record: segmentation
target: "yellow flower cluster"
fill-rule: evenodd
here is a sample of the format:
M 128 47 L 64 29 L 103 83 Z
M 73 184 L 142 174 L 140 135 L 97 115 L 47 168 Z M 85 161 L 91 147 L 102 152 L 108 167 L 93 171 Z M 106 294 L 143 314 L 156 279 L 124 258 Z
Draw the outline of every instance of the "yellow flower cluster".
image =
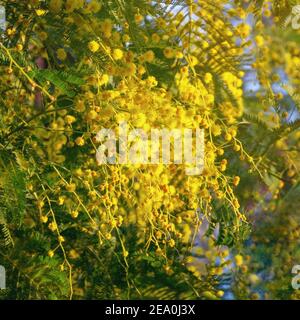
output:
M 97 236 L 100 245 L 118 242 L 121 249 L 121 256 L 126 267 L 131 254 L 121 230 L 134 225 L 141 245 L 146 251 L 152 248 L 158 256 L 166 259 L 165 271 L 170 272 L 169 252 L 191 245 L 201 225 L 212 222 L 223 206 L 227 208 L 232 235 L 246 220 L 236 193 L 243 183 L 242 174 L 231 171 L 233 161 L 243 161 L 245 170 L 260 172 L 256 163 L 262 159 L 254 159 L 248 154 L 240 140 L 240 127 L 244 109 L 243 79 L 244 73 L 237 62 L 251 38 L 252 27 L 246 23 L 247 13 L 243 8 L 224 10 L 224 0 L 214 1 L 217 9 L 202 1 L 188 4 L 192 21 L 182 12 L 170 12 L 163 17 L 153 17 L 153 31 L 147 29 L 148 18 L 146 12 L 135 11 L 132 23 L 139 31 L 134 34 L 128 21 L 122 17 L 117 23 L 107 15 L 95 14 L 107 9 L 105 2 L 77 0 L 50 0 L 48 10 L 38 15 L 41 25 L 34 27 L 37 37 L 29 42 L 31 50 L 28 56 L 39 56 L 51 62 L 48 72 L 38 72 L 46 77 L 39 85 L 32 75 L 31 69 L 17 64 L 10 54 L 13 51 L 22 54 L 26 42 L 21 35 L 12 51 L 8 51 L 9 66 L 1 74 L 4 83 L 11 85 L 15 80 L 20 88 L 24 84 L 17 80 L 20 73 L 29 84 L 18 92 L 8 91 L 4 97 L 7 107 L 3 115 L 3 134 L 8 134 L 16 118 L 15 104 L 34 129 L 26 138 L 25 145 L 39 160 L 43 168 L 31 177 L 33 181 L 29 191 L 39 211 L 39 220 L 61 248 L 68 244 L 68 237 L 60 234 L 67 224 L 84 235 Z M 148 134 L 152 128 L 181 129 L 203 129 L 205 133 L 205 166 L 202 176 L 189 176 L 185 174 L 185 166 L 172 163 L 168 165 L 119 164 L 98 166 L 95 155 L 98 145 L 95 136 L 101 128 L 111 128 L 117 132 L 120 121 L 126 121 L 131 128 L 141 128 Z M 267 46 L 268 40 L 260 33 L 253 36 L 254 48 L 248 48 L 253 55 L 260 54 L 251 67 L 257 72 L 260 83 L 269 95 L 257 96 L 268 112 L 284 96 L 270 91 L 270 81 L 279 82 L 281 76 L 274 72 L 274 65 L 280 65 L 284 56 L 284 69 L 292 78 L 292 84 L 299 89 L 300 77 L 297 71 L 300 65 L 299 50 L 294 44 L 289 43 L 289 50 L 283 55 L 279 48 L 271 53 Z M 50 17 L 55 21 L 61 17 L 66 41 L 49 51 L 47 41 L 53 41 L 52 29 L 42 23 Z M 213 240 L 209 240 L 206 258 L 213 266 L 209 274 L 220 275 L 227 264 L 228 251 L 221 252 L 222 267 L 218 265 Z M 298 169 L 294 164 L 295 154 L 291 153 L 283 159 L 288 165 L 287 175 L 292 179 Z M 194 275 L 201 277 L 200 269 L 195 267 L 193 258 L 189 257 L 186 262 Z M 242 269 L 245 261 L 241 254 L 233 258 L 236 266 Z M 10 39 L 17 35 L 16 26 L 7 28 L 6 36 Z M 273 125 L 278 126 L 281 118 L 272 114 Z M 241 20 L 235 28 L 231 22 L 231 16 Z M 279 151 L 287 142 L 283 139 L 276 144 Z M 60 70 L 50 77 L 52 64 Z M 37 102 L 40 93 L 46 104 L 41 106 Z M 56 249 L 48 250 L 48 256 L 53 258 Z M 46 113 L 37 116 L 36 112 L 42 110 Z M 69 71 L 80 74 L 67 76 Z M 78 253 L 72 251 L 72 256 L 77 257 Z M 171 143 L 171 154 L 175 148 Z

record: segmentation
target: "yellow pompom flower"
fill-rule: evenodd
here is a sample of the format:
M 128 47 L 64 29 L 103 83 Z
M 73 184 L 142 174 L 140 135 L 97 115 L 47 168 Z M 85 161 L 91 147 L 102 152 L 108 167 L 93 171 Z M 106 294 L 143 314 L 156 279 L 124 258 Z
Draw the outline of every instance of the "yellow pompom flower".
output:
M 51 259 L 54 255 L 54 251 L 53 250 L 50 250 L 48 251 L 48 255 Z
M 174 239 L 170 239 L 169 241 L 169 245 L 172 249 L 174 247 L 176 243 L 175 243 Z
M 56 52 L 58 59 L 62 61 L 66 60 L 67 56 L 67 55 L 66 51 L 62 48 L 61 48 L 56 51 Z
M 66 2 L 65 7 L 67 12 L 73 12 L 74 10 L 83 8 L 85 3 L 85 0 L 66 0 Z
M 124 34 L 126 35 L 123 35 L 122 40 L 125 42 L 129 42 L 130 40 L 130 36 L 128 34 Z
M 207 85 L 208 84 L 212 81 L 212 74 L 210 73 L 206 73 L 204 77 L 204 81 Z
M 125 66 L 124 71 L 124 75 L 127 76 L 131 76 L 135 75 L 137 69 L 135 64 L 133 63 L 129 63 Z
M 155 55 L 153 51 L 151 50 L 147 51 L 143 56 L 145 61 L 149 63 L 150 63 L 155 59 Z
M 68 184 L 66 186 L 66 190 L 70 192 L 75 192 L 76 188 L 76 185 L 73 183 Z
M 272 13 L 269 9 L 266 9 L 264 12 L 264 16 L 267 17 L 271 17 Z
M 212 128 L 211 129 L 212 133 L 214 136 L 218 136 L 221 135 L 222 131 L 220 126 L 216 124 L 213 124 Z
M 145 67 L 141 65 L 141 66 L 138 67 L 138 74 L 141 75 L 145 74 L 146 72 L 146 71 Z
M 76 121 L 76 118 L 74 116 L 68 115 L 65 117 L 65 122 L 69 125 L 70 125 Z
M 113 52 L 113 58 L 116 60 L 121 60 L 123 58 L 124 54 L 122 50 L 120 49 L 114 49 Z
M 220 299 L 221 298 L 224 296 L 224 291 L 220 290 L 218 292 L 217 290 L 217 295 Z
M 123 256 L 126 258 L 129 254 L 130 253 L 126 250 L 123 251 Z
M 112 33 L 112 27 L 113 29 L 112 21 L 110 19 L 106 19 L 100 23 L 100 28 L 106 38 L 110 38 Z
M 65 197 L 61 196 L 58 198 L 58 205 L 60 205 L 60 206 L 64 204 L 65 200 Z
M 215 100 L 215 99 L 214 95 L 210 94 L 209 94 L 204 98 L 206 99 L 206 103 L 209 105 L 213 104 Z
M 51 222 L 50 224 L 49 222 L 48 228 L 53 232 L 57 230 L 57 224 L 55 222 Z
M 154 43 L 158 43 L 160 41 L 160 37 L 157 33 L 153 33 L 155 34 L 152 34 L 151 38 Z
M 100 86 L 105 85 L 109 83 L 109 79 L 110 79 L 108 74 L 103 74 L 99 77 L 98 81 L 98 85 Z
M 246 38 L 249 36 L 251 29 L 250 25 L 245 23 L 242 23 L 237 26 L 238 35 L 239 33 L 240 37 L 245 39 Z
M 75 141 L 75 143 L 79 146 L 83 146 L 85 144 L 85 140 L 81 137 L 77 137 Z
M 93 40 L 94 41 L 90 41 L 88 44 L 88 48 L 90 51 L 94 53 L 98 51 L 100 47 L 100 46 L 97 42 Z
M 51 0 L 49 4 L 49 9 L 52 11 L 56 13 L 60 11 L 62 7 L 63 1 L 61 0 Z
M 258 47 L 262 47 L 264 44 L 264 39 L 261 35 L 257 35 L 255 38 L 255 41 Z
M 189 58 L 189 62 L 191 66 L 192 67 L 196 66 L 199 62 L 197 58 L 194 56 L 190 56 Z
M 97 115 L 98 115 L 96 111 L 93 110 L 89 111 L 89 112 L 87 116 L 88 121 L 89 120 L 93 120 L 96 119 Z
M 184 56 L 182 52 L 178 51 L 177 51 L 175 55 L 176 59 L 182 59 Z
M 21 44 L 17 44 L 16 46 L 16 50 L 20 52 L 23 50 L 23 45 Z
M 70 258 L 73 259 L 77 259 L 79 256 L 78 252 L 74 249 L 71 249 L 69 253 Z
M 41 215 L 40 220 L 42 223 L 47 223 L 48 221 L 48 217 L 46 216 L 42 216 Z
M 142 22 L 144 18 L 143 17 L 141 14 L 136 14 L 134 17 L 136 23 L 138 24 Z
M 71 213 L 72 218 L 76 219 L 78 217 L 79 213 L 77 210 L 73 210 Z
M 228 133 L 226 133 L 224 138 L 225 138 L 226 141 L 231 141 L 232 139 L 232 135 Z
M 98 1 L 94 0 L 91 1 L 91 2 L 87 4 L 86 10 L 87 12 L 96 13 L 100 11 L 102 6 L 101 5 Z
M 242 256 L 238 254 L 239 255 L 237 255 L 234 257 L 235 263 L 237 266 L 241 266 L 243 263 L 243 257 Z
M 168 59 L 170 59 L 174 58 L 175 52 L 174 54 L 174 50 L 170 47 L 166 47 L 168 48 L 165 48 L 163 52 L 165 57 Z
M 158 83 L 155 77 L 153 76 L 149 76 L 146 81 L 147 85 L 151 88 L 157 86 Z
M 41 40 L 44 41 L 48 38 L 48 34 L 46 32 L 42 31 L 42 33 L 41 31 L 39 35 Z
M 238 185 L 240 181 L 240 177 L 239 176 L 235 176 L 233 180 L 233 185 L 236 186 Z
M 84 112 L 85 110 L 85 104 L 83 100 L 78 100 L 76 104 L 75 105 L 75 110 L 78 112 Z
M 36 10 L 35 11 L 37 15 L 38 16 L 42 16 L 46 14 L 46 10 L 38 9 Z

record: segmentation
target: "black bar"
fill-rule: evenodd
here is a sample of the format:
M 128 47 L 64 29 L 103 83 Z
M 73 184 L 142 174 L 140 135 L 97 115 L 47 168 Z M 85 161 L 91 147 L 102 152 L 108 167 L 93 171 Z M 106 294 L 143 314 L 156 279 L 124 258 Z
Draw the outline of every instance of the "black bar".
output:
M 85 317 L 89 316 L 95 319 L 165 319 L 169 318 L 176 319 L 196 319 L 211 320 L 218 316 L 228 316 L 241 319 L 246 315 L 249 317 L 256 317 L 260 315 L 262 310 L 269 312 L 286 312 L 290 313 L 294 310 L 299 309 L 299 301 L 226 301 L 190 301 L 162 301 L 142 300 L 136 301 L 132 300 L 128 301 L 90 301 L 0 301 L 0 320 L 5 310 L 11 317 L 15 313 L 24 316 L 28 314 L 28 316 L 37 315 L 40 319 L 44 315 L 53 319 L 61 319 L 61 310 L 65 311 L 69 319 L 74 316 L 81 314 Z

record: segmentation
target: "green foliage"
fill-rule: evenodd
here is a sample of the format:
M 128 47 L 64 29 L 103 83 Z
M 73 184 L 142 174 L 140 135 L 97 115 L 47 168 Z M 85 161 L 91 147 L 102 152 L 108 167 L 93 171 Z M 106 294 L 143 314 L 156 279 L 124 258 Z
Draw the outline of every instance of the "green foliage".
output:
M 72 73 L 71 69 L 68 73 L 63 71 L 53 70 L 49 70 L 46 69 L 42 70 L 37 70 L 30 72 L 30 76 L 40 83 L 44 85 L 46 81 L 50 81 L 55 87 L 55 88 L 59 89 L 61 93 L 73 98 L 76 93 L 72 88 L 73 86 L 75 90 L 78 86 L 85 84 L 82 78 L 83 75 L 77 74 L 72 74 Z
M 5 156 L 4 151 L 0 158 L 0 172 L 1 176 L 0 189 L 0 202 L 1 200 L 0 216 L 3 223 L 6 223 L 20 226 L 22 223 L 24 218 L 26 207 L 26 198 L 25 173 L 19 166 L 16 162 L 16 157 Z

